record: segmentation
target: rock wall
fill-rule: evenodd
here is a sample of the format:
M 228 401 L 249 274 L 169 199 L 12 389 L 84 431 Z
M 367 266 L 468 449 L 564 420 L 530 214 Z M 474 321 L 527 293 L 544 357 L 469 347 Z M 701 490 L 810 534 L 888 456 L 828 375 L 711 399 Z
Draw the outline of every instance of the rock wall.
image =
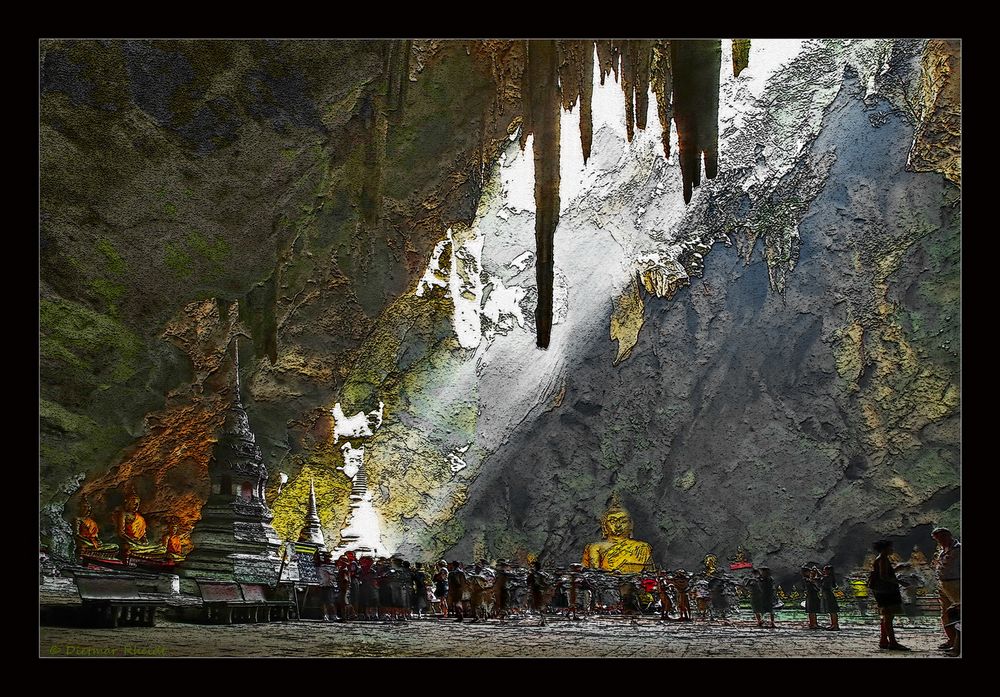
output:
M 635 537 L 652 542 L 657 564 L 691 567 L 710 551 L 726 559 L 742 543 L 756 560 L 786 571 L 808 560 L 829 560 L 844 570 L 860 562 L 875 536 L 897 536 L 930 549 L 929 529 L 937 523 L 959 528 L 959 396 L 960 236 L 959 191 L 940 174 L 916 174 L 905 170 L 913 133 L 904 113 L 878 97 L 869 97 L 855 74 L 827 111 L 820 132 L 802 161 L 829 166 L 799 225 L 797 259 L 777 292 L 763 240 L 751 251 L 717 242 L 705 256 L 703 274 L 666 300 L 644 293 L 645 313 L 631 357 L 616 364 L 616 346 L 595 330 L 571 357 L 563 397 L 516 430 L 469 489 L 469 503 L 458 515 L 466 534 L 454 553 L 467 556 L 477 547 L 495 555 L 517 555 L 522 548 L 561 564 L 572 560 L 600 534 L 597 522 L 611 491 L 619 491 L 635 519 Z
M 483 163 L 492 160 L 516 113 L 516 97 L 497 90 L 488 57 L 477 42 L 57 41 L 41 45 L 41 532 L 43 541 L 68 554 L 68 524 L 77 507 L 68 497 L 83 483 L 99 521 L 107 521 L 129 485 L 136 488 L 158 529 L 169 516 L 196 520 L 210 445 L 227 401 L 229 363 L 222 360 L 233 334 L 249 335 L 242 363 L 248 374 L 248 411 L 272 472 L 298 473 L 307 461 L 333 472 L 332 454 L 321 447 L 332 403 L 357 349 L 383 308 L 418 278 L 433 246 L 450 224 L 472 218 L 479 195 Z M 327 506 L 340 505 L 336 489 L 319 493 Z

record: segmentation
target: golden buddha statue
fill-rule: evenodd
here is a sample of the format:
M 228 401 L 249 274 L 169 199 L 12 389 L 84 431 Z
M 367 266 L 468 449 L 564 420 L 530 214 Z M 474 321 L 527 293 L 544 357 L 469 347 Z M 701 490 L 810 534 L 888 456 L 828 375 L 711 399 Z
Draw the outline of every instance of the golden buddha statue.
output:
M 166 552 L 165 545 L 161 544 L 150 543 L 147 538 L 147 527 L 145 519 L 139 512 L 140 497 L 132 494 L 127 496 L 122 509 L 117 512 L 117 533 L 120 540 L 124 560 L 133 555 L 150 556 L 164 556 Z
M 163 538 L 162 542 L 165 552 L 167 561 L 179 562 L 183 561 L 186 556 L 183 540 L 178 533 L 179 526 L 176 523 L 171 525 L 168 532 Z
M 710 553 L 704 558 L 703 562 L 705 569 L 705 575 L 710 576 L 717 574 L 717 568 L 718 560 L 716 555 Z
M 112 556 L 119 548 L 118 544 L 102 542 L 99 535 L 99 526 L 92 517 L 92 508 L 85 497 L 81 505 L 79 517 L 75 519 L 74 534 L 77 545 L 77 552 L 79 556 L 96 556 L 105 557 Z
M 603 540 L 589 544 L 585 549 L 582 561 L 583 567 L 626 573 L 638 573 L 653 568 L 651 547 L 648 543 L 631 539 L 633 525 L 629 513 L 622 507 L 617 492 L 612 496 L 612 503 L 602 519 L 601 525 Z
M 918 545 L 914 545 L 909 560 L 908 560 L 912 567 L 922 566 L 928 564 L 928 560 Z

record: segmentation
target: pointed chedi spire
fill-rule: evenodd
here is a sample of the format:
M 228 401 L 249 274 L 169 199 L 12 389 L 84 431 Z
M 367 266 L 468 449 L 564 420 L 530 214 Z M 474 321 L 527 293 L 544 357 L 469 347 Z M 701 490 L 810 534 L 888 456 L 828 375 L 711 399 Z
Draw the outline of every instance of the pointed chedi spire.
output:
M 305 524 L 302 529 L 300 535 L 300 542 L 308 542 L 313 544 L 325 551 L 325 541 L 318 512 L 314 483 L 314 480 L 310 479 L 310 491 L 308 509 L 305 519 Z

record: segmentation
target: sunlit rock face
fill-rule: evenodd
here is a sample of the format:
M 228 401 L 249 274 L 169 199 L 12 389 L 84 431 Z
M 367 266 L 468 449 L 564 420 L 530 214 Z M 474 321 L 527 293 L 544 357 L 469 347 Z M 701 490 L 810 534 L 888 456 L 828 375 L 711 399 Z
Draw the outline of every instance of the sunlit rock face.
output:
M 443 235 L 446 247 L 480 273 L 473 285 L 448 282 L 441 259 L 431 265 L 442 278 L 404 302 L 443 321 L 450 315 L 456 339 L 401 345 L 411 396 L 386 402 L 387 431 L 397 438 L 372 442 L 370 477 L 391 538 L 407 554 L 541 556 L 567 562 L 597 533 L 596 522 L 615 490 L 634 514 L 637 538 L 652 542 L 656 563 L 692 565 L 710 551 L 726 555 L 740 544 L 781 567 L 815 555 L 851 565 L 880 533 L 916 539 L 936 520 L 956 524 L 958 515 L 958 191 L 939 176 L 905 171 L 915 123 L 901 107 L 899 84 L 910 89 L 921 80 L 921 42 L 754 42 L 749 66 L 736 78 L 723 72 L 719 171 L 716 182 L 703 183 L 686 207 L 676 161 L 664 160 L 656 128 L 636 132 L 630 145 L 619 112 L 602 115 L 601 87 L 594 88 L 593 145 L 587 165 L 563 148 L 561 218 L 555 236 L 554 322 L 549 350 L 534 349 L 531 157 L 512 147 L 503 155 L 470 232 Z M 467 447 L 456 472 L 447 467 L 458 447 Z M 453 420 L 474 399 L 471 423 Z M 465 304 L 480 310 L 479 337 Z M 574 131 L 573 114 L 564 115 L 563 132 Z M 417 301 L 434 284 L 432 304 Z

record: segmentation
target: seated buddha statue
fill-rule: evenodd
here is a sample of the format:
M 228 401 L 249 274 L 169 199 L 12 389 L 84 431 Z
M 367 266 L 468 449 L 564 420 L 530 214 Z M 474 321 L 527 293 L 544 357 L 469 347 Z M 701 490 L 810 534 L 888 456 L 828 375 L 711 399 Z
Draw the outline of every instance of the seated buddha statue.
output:
M 145 557 L 163 557 L 166 552 L 165 544 L 150 543 L 147 538 L 147 527 L 145 519 L 139 512 L 140 498 L 133 494 L 127 496 L 122 509 L 117 512 L 117 533 L 121 542 L 122 556 L 126 561 L 131 555 L 139 555 Z
M 633 525 L 629 513 L 622 506 L 616 492 L 609 508 L 602 518 L 601 525 L 603 540 L 589 544 L 585 549 L 582 561 L 584 567 L 624 573 L 636 573 L 652 569 L 652 550 L 648 543 L 631 539 Z
M 99 527 L 97 523 L 92 517 L 92 509 L 88 501 L 84 499 L 81 505 L 79 517 L 75 518 L 74 535 L 77 546 L 77 555 L 82 556 L 92 556 L 109 557 L 118 551 L 118 545 L 113 543 L 106 543 L 101 540 L 99 534 Z
M 909 561 L 912 568 L 928 564 L 928 560 L 918 545 L 914 545 Z
M 180 562 L 186 557 L 186 553 L 182 539 L 178 533 L 179 526 L 176 524 L 172 524 L 169 529 L 168 533 L 164 536 L 162 542 L 164 549 L 165 557 L 167 561 Z

